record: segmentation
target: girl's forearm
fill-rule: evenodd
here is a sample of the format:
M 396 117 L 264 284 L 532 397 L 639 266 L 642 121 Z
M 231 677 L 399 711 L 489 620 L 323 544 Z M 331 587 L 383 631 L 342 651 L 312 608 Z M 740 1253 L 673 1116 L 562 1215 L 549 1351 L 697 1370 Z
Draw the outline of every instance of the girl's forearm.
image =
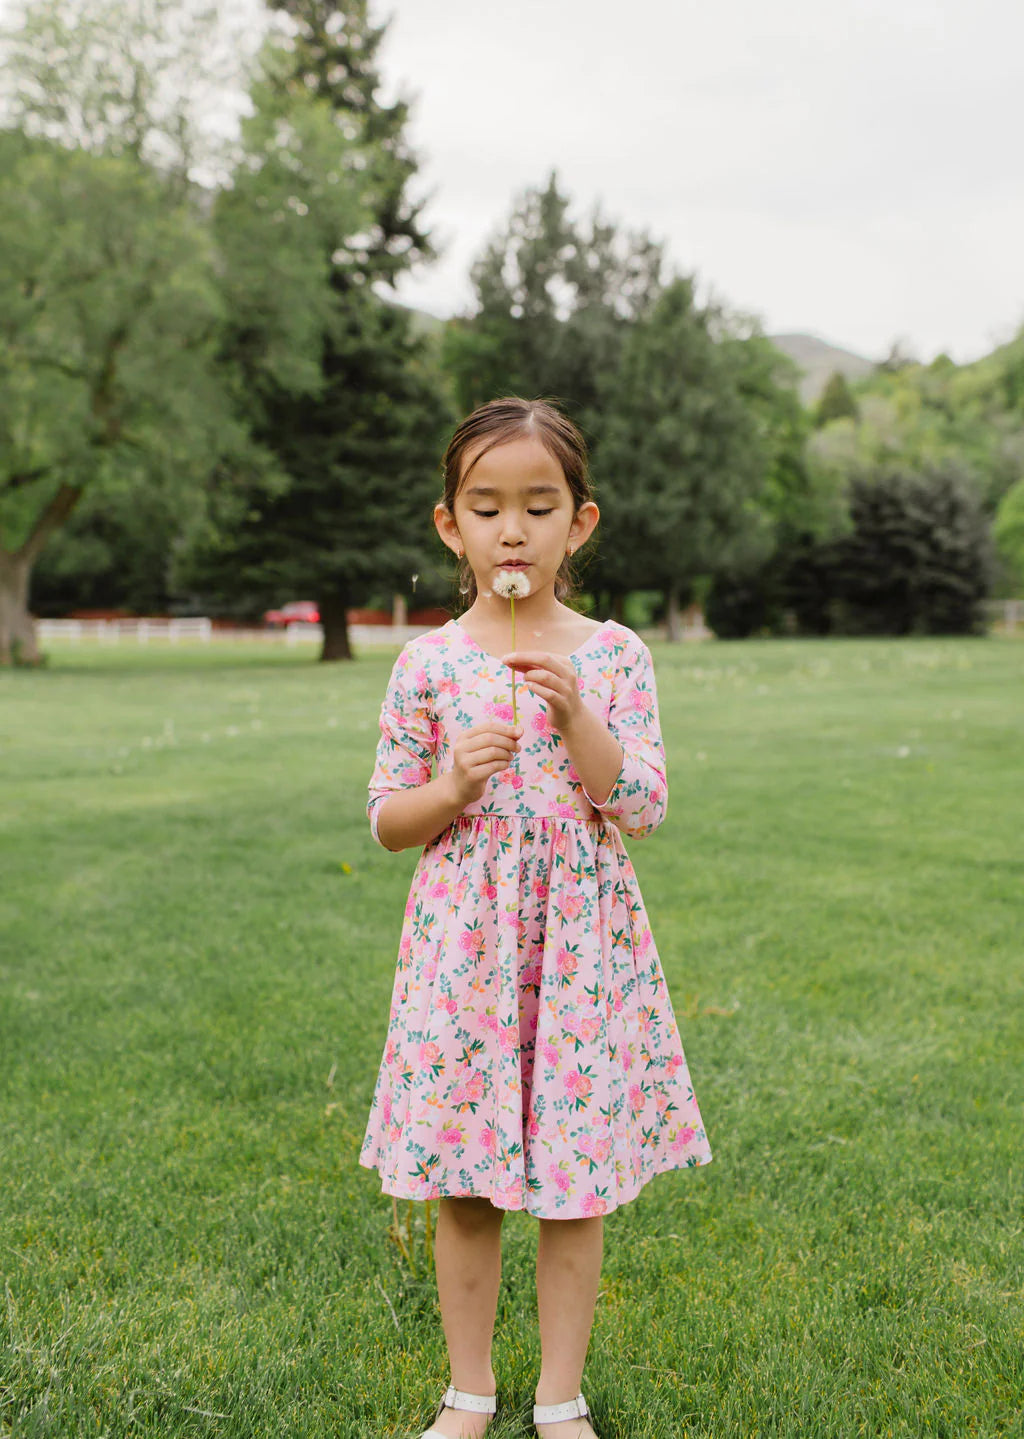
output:
M 456 792 L 453 772 L 448 772 L 418 787 L 393 791 L 379 806 L 377 816 L 377 835 L 388 850 L 399 851 L 408 847 L 425 845 L 435 838 L 462 812 L 467 801 Z
M 581 707 L 577 721 L 570 727 L 561 730 L 562 738 L 585 791 L 600 804 L 608 798 L 621 771 L 624 760 L 624 748 L 597 715 L 585 707 Z

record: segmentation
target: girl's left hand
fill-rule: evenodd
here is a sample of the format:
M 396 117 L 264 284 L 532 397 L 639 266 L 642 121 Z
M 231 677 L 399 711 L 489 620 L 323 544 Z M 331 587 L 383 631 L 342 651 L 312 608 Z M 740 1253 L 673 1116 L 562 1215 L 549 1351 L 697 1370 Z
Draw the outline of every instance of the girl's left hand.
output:
M 522 671 L 524 680 L 531 692 L 548 705 L 548 713 L 552 726 L 560 731 L 570 728 L 584 708 L 580 693 L 577 672 L 569 656 L 533 651 L 514 651 L 502 656 L 502 660 L 515 670 Z

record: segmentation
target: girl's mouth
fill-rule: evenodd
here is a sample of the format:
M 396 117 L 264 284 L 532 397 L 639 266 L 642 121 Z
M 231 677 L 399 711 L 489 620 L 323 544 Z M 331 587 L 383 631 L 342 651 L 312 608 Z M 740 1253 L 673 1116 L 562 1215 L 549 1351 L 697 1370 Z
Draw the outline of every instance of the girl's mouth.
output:
M 514 561 L 504 562 L 499 567 L 503 569 L 524 569 L 529 567 L 528 562 Z

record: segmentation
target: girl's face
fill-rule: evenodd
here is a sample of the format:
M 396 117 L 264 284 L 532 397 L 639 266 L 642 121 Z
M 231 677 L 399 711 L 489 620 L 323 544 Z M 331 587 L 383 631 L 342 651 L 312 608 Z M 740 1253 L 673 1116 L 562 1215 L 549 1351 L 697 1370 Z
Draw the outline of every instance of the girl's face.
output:
M 493 592 L 494 577 L 513 563 L 530 580 L 530 598 L 548 587 L 553 591 L 555 577 L 570 544 L 575 550 L 589 535 L 600 517 L 596 504 L 587 501 L 574 515 L 573 498 L 560 465 L 537 438 L 523 437 L 494 446 L 473 465 L 475 450 L 468 453 L 463 460 L 463 475 L 470 471 L 456 494 L 453 518 L 440 504 L 435 511 L 435 522 L 443 540 L 456 551 L 462 547 L 475 576 L 479 594 L 487 599 Z

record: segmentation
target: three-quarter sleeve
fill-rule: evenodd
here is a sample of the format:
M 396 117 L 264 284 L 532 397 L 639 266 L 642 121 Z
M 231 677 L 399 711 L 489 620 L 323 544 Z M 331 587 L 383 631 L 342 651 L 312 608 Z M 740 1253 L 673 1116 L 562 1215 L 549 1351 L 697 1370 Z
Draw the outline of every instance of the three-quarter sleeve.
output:
M 397 790 L 415 787 L 429 782 L 437 746 L 437 730 L 432 718 L 427 681 L 420 659 L 410 646 L 406 646 L 395 661 L 380 713 L 379 724 L 380 732 L 374 768 L 368 787 L 369 793 L 367 812 L 372 836 L 377 843 L 386 848 L 378 833 L 378 810 L 387 795 Z
M 662 823 L 667 811 L 666 761 L 659 720 L 654 668 L 648 646 L 632 634 L 619 656 L 608 720 L 608 728 L 623 747 L 623 764 L 607 799 L 599 805 L 584 789 L 587 798 L 599 814 L 608 818 L 627 836 L 638 838 L 648 835 Z

